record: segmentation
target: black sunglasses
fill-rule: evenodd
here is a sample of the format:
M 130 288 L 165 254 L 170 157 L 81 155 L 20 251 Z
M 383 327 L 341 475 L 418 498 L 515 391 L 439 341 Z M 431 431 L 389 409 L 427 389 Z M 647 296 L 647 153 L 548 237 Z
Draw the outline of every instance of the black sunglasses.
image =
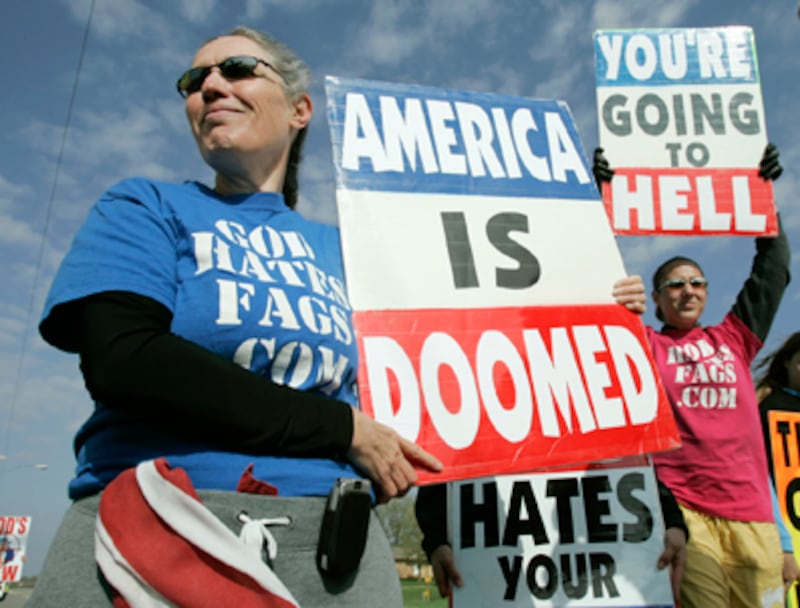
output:
M 267 61 L 257 57 L 241 55 L 230 57 L 215 65 L 190 68 L 181 75 L 176 84 L 176 88 L 181 96 L 185 98 L 189 95 L 200 90 L 206 78 L 214 67 L 218 67 L 223 77 L 229 80 L 238 80 L 253 77 L 257 66 L 261 64 L 271 69 L 282 77 L 279 71 Z
M 660 284 L 658 290 L 660 291 L 665 288 L 674 289 L 682 289 L 688 282 L 692 287 L 699 288 L 705 288 L 708 284 L 708 280 L 703 277 L 692 277 L 691 279 L 677 278 L 669 279 Z

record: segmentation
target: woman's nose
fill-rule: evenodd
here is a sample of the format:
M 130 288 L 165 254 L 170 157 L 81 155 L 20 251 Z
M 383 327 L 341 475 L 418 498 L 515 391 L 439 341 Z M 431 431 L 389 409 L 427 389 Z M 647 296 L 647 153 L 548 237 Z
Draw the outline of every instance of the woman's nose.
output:
M 204 97 L 213 96 L 227 93 L 230 87 L 230 82 L 222 74 L 221 70 L 217 66 L 213 66 L 201 85 L 201 91 Z

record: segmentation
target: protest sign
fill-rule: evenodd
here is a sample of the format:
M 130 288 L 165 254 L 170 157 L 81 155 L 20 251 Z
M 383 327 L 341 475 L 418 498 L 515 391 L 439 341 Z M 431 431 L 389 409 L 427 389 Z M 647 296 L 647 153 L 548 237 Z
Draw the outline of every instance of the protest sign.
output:
M 448 484 L 448 497 L 451 546 L 465 585 L 453 589 L 453 608 L 582 606 L 587 607 L 665 607 L 674 605 L 667 570 L 657 570 L 656 562 L 663 549 L 664 529 L 654 472 L 651 466 L 621 466 L 573 471 L 547 472 L 533 475 L 484 478 Z
M 613 302 L 612 283 L 626 274 L 595 187 L 569 109 L 561 102 L 328 77 L 326 84 L 329 120 L 337 173 L 337 201 L 347 282 L 360 355 L 359 394 L 362 409 L 435 455 L 446 465 L 441 475 L 420 472 L 421 483 L 532 470 L 536 468 L 668 449 L 678 446 L 677 430 L 650 355 L 641 319 Z
M 2 576 L 1 583 L 20 581 L 22 575 L 22 569 L 26 556 L 26 546 L 32 518 L 28 516 L 0 516 L 0 567 Z
M 777 223 L 771 183 L 758 177 L 758 165 L 768 139 L 752 28 L 733 27 L 624 30 L 600 30 L 594 36 L 596 71 L 599 142 L 616 174 L 610 184 L 604 184 L 602 195 L 613 229 L 617 234 L 732 235 L 777 235 Z
M 768 450 L 778 502 L 783 521 L 792 538 L 796 559 L 800 560 L 800 499 L 800 448 L 800 412 L 777 410 L 771 410 L 766 413 L 767 423 Z M 800 604 L 800 588 L 795 582 L 786 602 L 789 608 L 797 608 Z

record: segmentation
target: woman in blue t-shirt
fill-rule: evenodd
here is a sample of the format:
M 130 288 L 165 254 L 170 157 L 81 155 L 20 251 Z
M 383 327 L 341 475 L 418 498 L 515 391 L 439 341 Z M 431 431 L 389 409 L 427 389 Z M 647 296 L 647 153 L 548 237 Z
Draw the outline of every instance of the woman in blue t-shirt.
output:
M 68 489 L 73 502 L 52 545 L 31 600 L 32 605 L 109 606 L 115 593 L 129 601 L 143 590 L 167 604 L 196 605 L 186 594 L 200 584 L 210 606 L 218 589 L 243 588 L 239 563 L 209 568 L 210 559 L 232 548 L 237 561 L 236 535 L 245 526 L 259 556 L 264 550 L 278 579 L 278 593 L 305 606 L 402 605 L 391 549 L 373 514 L 350 523 L 356 532 L 368 526 L 366 546 L 359 568 L 334 576 L 320 574 L 315 555 L 328 493 L 339 477 L 369 477 L 378 502 L 403 494 L 416 483 L 415 466 L 440 471 L 437 459 L 358 410 L 355 388 L 358 359 L 344 279 L 338 229 L 307 220 L 295 212 L 299 155 L 312 113 L 309 68 L 286 46 L 253 29 L 241 27 L 203 44 L 177 85 L 198 150 L 217 176 L 212 187 L 195 182 L 176 184 L 138 178 L 121 181 L 103 194 L 80 229 L 53 282 L 39 329 L 44 339 L 57 348 L 80 355 L 80 367 L 95 410 L 75 436 L 77 469 Z M 196 493 L 216 519 L 196 519 L 172 504 Z M 172 562 L 176 533 L 181 543 L 191 537 L 180 564 Z M 209 538 L 205 525 L 219 532 L 210 548 L 196 549 Z M 248 581 L 274 577 L 258 569 Z M 222 572 L 218 586 L 207 583 Z

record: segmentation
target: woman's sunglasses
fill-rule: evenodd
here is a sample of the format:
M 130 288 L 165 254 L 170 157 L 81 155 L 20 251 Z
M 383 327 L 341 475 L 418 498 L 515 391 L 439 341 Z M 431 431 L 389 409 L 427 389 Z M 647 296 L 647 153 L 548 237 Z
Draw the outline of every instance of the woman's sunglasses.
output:
M 176 87 L 180 95 L 185 98 L 189 95 L 200 90 L 206 78 L 214 67 L 218 67 L 223 77 L 229 80 L 237 80 L 254 77 L 257 65 L 262 64 L 281 75 L 276 68 L 266 61 L 258 57 L 241 55 L 230 57 L 215 65 L 191 68 L 183 73 L 176 83 Z
M 672 289 L 682 289 L 687 283 L 696 288 L 705 288 L 708 284 L 708 280 L 703 277 L 692 277 L 691 279 L 675 278 L 667 280 L 661 283 L 658 290 L 660 291 L 665 288 Z

